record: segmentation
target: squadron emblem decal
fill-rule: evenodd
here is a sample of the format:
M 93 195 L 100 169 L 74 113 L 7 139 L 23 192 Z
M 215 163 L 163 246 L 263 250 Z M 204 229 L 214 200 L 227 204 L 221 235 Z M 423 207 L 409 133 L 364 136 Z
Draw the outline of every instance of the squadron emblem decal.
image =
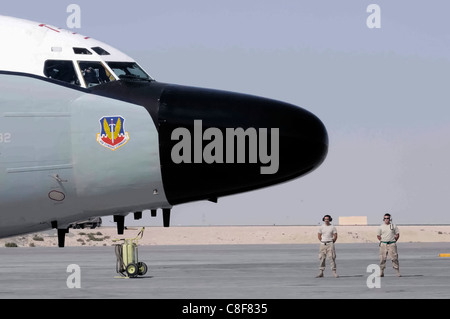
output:
M 111 150 L 115 150 L 126 144 L 129 140 L 129 133 L 124 131 L 124 125 L 125 119 L 120 116 L 106 116 L 100 119 L 101 133 L 97 133 L 97 140 L 99 144 Z

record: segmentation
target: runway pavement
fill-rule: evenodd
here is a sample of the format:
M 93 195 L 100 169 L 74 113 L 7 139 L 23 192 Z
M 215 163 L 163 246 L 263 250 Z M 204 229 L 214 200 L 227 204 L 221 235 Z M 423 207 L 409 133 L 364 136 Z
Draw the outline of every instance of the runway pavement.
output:
M 446 243 L 398 243 L 402 277 L 396 277 L 389 260 L 385 278 L 376 278 L 368 266 L 378 264 L 378 245 L 374 244 L 336 244 L 339 278 L 332 278 L 328 263 L 324 278 L 314 278 L 318 271 L 318 245 L 249 245 L 147 246 L 139 247 L 139 259 L 149 265 L 148 273 L 143 277 L 132 279 L 116 279 L 116 258 L 113 247 L 19 248 L 0 248 L 0 298 L 6 299 L 27 298 L 69 298 L 184 299 L 188 300 L 203 299 L 298 299 L 355 298 L 359 299 L 386 298 L 450 298 L 450 258 L 438 257 L 439 253 L 450 253 L 450 245 Z

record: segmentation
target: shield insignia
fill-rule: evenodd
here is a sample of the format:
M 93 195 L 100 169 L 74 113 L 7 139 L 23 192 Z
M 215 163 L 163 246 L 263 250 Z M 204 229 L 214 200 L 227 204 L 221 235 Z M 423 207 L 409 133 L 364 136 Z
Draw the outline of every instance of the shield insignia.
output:
M 129 133 L 124 131 L 124 125 L 125 119 L 121 116 L 104 116 L 100 120 L 101 133 L 97 133 L 97 140 L 99 144 L 111 150 L 115 150 L 126 144 L 129 140 Z

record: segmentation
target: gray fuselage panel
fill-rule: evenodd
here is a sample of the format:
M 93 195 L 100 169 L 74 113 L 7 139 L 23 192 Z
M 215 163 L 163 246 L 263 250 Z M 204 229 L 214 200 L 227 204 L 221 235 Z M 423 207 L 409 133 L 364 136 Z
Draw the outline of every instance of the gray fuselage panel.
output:
M 75 89 L 33 76 L 0 74 L 0 212 L 0 236 L 4 237 L 10 234 L 31 232 L 50 228 L 51 222 L 57 221 L 59 226 L 88 217 L 123 213 L 170 206 L 165 196 L 161 178 L 158 133 L 149 113 L 141 106 L 92 94 L 85 90 Z

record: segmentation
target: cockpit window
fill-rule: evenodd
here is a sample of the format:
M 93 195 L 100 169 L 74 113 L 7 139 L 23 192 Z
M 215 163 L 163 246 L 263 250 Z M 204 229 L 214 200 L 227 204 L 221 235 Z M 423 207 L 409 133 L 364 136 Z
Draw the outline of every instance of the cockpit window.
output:
M 108 65 L 118 77 L 122 80 L 142 80 L 151 81 L 152 79 L 147 73 L 134 62 L 107 62 Z
M 92 54 L 88 49 L 84 48 L 82 48 L 74 47 L 73 50 L 75 54 L 81 54 L 88 55 L 92 55 Z
M 72 61 L 58 60 L 47 60 L 44 65 L 44 75 L 49 78 L 69 83 L 75 85 L 81 85 L 75 71 L 75 69 Z
M 102 56 L 103 55 L 110 55 L 110 53 L 102 48 L 100 47 L 92 47 L 91 49 L 97 53 L 97 54 Z
M 86 84 L 86 87 L 90 87 L 115 80 L 112 74 L 105 68 L 101 62 L 94 62 L 79 61 L 78 63 Z

